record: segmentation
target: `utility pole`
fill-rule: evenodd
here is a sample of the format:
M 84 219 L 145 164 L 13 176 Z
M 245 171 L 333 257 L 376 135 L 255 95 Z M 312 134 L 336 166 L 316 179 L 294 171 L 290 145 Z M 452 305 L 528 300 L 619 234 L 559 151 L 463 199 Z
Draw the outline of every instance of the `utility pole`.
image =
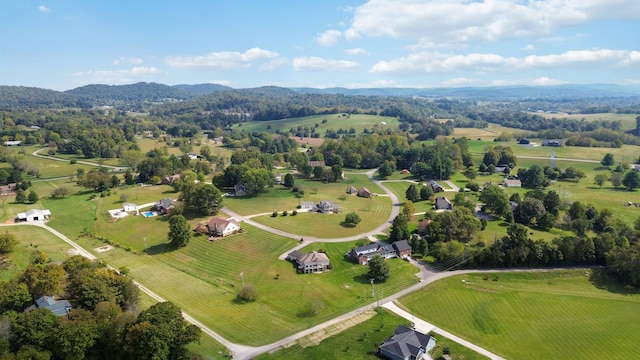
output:
M 370 281 L 372 289 L 372 298 L 375 298 L 374 285 L 374 278 L 370 278 Z
M 147 245 L 147 237 L 145 237 L 143 238 L 144 244 L 144 250 L 146 253 Z
M 240 275 L 242 283 L 242 287 L 244 288 L 245 286 L 243 274 L 243 272 L 241 272 Z

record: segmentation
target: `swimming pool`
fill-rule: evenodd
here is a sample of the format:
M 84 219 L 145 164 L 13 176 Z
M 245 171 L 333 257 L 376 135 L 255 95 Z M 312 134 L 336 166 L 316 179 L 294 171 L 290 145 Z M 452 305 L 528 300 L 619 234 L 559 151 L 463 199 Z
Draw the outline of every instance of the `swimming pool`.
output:
M 157 213 L 152 211 L 147 211 L 142 213 L 143 216 L 149 218 L 147 217 L 152 217 L 157 215 Z

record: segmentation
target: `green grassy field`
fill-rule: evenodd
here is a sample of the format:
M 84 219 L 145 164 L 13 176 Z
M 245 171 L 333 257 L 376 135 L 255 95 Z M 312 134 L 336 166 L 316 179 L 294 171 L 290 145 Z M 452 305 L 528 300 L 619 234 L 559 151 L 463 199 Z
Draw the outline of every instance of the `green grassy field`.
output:
M 369 279 L 366 275 L 367 267 L 349 263 L 341 258 L 355 243 L 325 244 L 313 244 L 326 249 L 336 270 L 320 274 L 297 275 L 291 263 L 275 260 L 277 256 L 293 246 L 295 242 L 262 231 L 243 224 L 247 232 L 212 243 L 204 237 L 195 237 L 186 248 L 169 252 L 162 246 L 151 247 L 148 252 L 153 255 L 136 255 L 117 249 L 96 255 L 114 267 L 127 266 L 136 279 L 162 296 L 172 301 L 231 341 L 254 345 L 265 344 L 332 318 L 355 308 L 371 303 Z M 401 260 L 394 259 L 390 261 L 392 277 L 387 283 L 380 285 L 381 294 L 390 294 L 417 282 L 416 268 Z M 245 283 L 254 285 L 259 295 L 257 302 L 247 304 L 239 304 L 234 301 L 241 284 L 240 272 L 244 274 Z M 324 307 L 317 316 L 307 316 L 306 312 L 309 302 L 320 300 Z M 79 238 L 80 244 L 90 250 L 103 244 L 95 240 Z
M 487 128 L 482 129 L 478 128 L 455 128 L 451 137 L 455 138 L 460 137 L 466 137 L 470 139 L 475 140 L 479 139 L 492 142 L 494 138 L 498 137 L 501 133 L 508 133 L 512 134 L 516 133 L 520 134 L 524 133 L 528 133 L 528 131 L 524 130 L 507 127 L 492 123 L 489 123 Z
M 248 131 L 259 131 L 274 132 L 278 130 L 286 133 L 291 128 L 303 127 L 314 128 L 317 123 L 318 125 L 315 131 L 323 137 L 327 129 L 336 130 L 341 129 L 348 130 L 353 127 L 357 133 L 361 133 L 367 127 L 369 130 L 386 128 L 397 129 L 399 122 L 397 118 L 371 115 L 355 114 L 346 117 L 341 114 L 327 114 L 325 115 L 315 115 L 306 117 L 267 121 L 257 121 L 239 124 L 232 127 L 236 129 Z M 321 122 L 327 120 L 324 124 Z
M 23 225 L 19 226 L 3 227 L 0 231 L 5 231 L 14 234 L 20 242 L 9 256 L 11 260 L 10 267 L 0 271 L 0 281 L 8 280 L 22 272 L 28 265 L 30 255 L 35 251 L 43 251 L 48 255 L 51 261 L 63 261 L 69 256 L 68 251 L 72 247 L 47 230 L 34 226 Z M 228 353 L 226 348 L 208 336 L 203 335 L 199 344 L 189 344 L 189 349 L 210 359 L 224 359 L 226 354 Z M 146 309 L 157 302 L 144 293 L 141 293 L 140 301 L 138 303 L 138 309 Z M 100 243 L 93 243 L 92 248 L 104 245 Z
M 67 252 L 71 247 L 57 237 L 46 230 L 36 226 L 20 225 L 21 226 L 1 227 L 0 231 L 15 235 L 19 242 L 12 253 L 10 253 L 9 257 L 11 261 L 9 266 L 0 270 L 0 280 L 8 280 L 22 272 L 28 266 L 30 255 L 36 251 L 41 251 L 46 253 L 52 261 L 63 261 L 68 257 Z
M 303 346 L 299 343 L 285 349 L 280 350 L 273 353 L 260 355 L 256 359 L 264 360 L 273 359 L 339 359 L 343 358 L 356 359 L 380 359 L 376 355 L 377 347 L 393 334 L 393 332 L 398 325 L 411 326 L 406 320 L 381 309 L 374 317 L 323 340 L 320 344 L 313 346 Z M 451 359 L 464 360 L 486 359 L 486 358 L 460 345 L 438 335 L 433 335 L 436 339 L 436 347 L 431 356 L 436 359 L 442 355 L 442 351 L 446 346 L 450 351 Z
M 564 118 L 576 120 L 583 120 L 588 122 L 599 121 L 621 121 L 623 131 L 624 130 L 630 130 L 635 129 L 636 125 L 636 118 L 637 114 L 626 114 L 606 113 L 584 114 L 575 114 L 553 113 L 533 113 L 546 118 L 551 118 L 562 119 Z
M 275 186 L 267 192 L 253 196 L 241 197 L 225 197 L 224 202 L 225 206 L 242 215 L 248 215 L 266 213 L 278 212 L 295 210 L 301 201 L 315 201 L 316 203 L 322 200 L 328 200 L 337 203 L 341 208 L 344 202 L 346 204 L 351 202 L 363 205 L 355 205 L 356 208 L 367 206 L 366 204 L 371 203 L 370 199 L 357 198 L 346 193 L 346 189 L 350 186 L 358 188 L 364 186 L 374 193 L 383 193 L 381 189 L 370 181 L 365 174 L 346 174 L 347 178 L 338 182 L 332 183 L 324 183 L 320 181 L 314 181 L 297 177 L 295 179 L 295 184 L 303 187 L 305 191 L 304 195 L 299 197 L 289 189 L 287 189 L 280 185 Z M 387 198 L 387 200 L 389 210 L 391 205 Z
M 640 155 L 640 147 L 632 145 L 624 145 L 620 148 L 578 147 L 574 146 L 554 147 L 538 146 L 531 148 L 520 146 L 514 141 L 504 142 L 496 142 L 484 140 L 479 141 L 474 139 L 469 141 L 469 152 L 476 154 L 483 154 L 487 151 L 487 146 L 510 146 L 516 156 L 525 156 L 548 157 L 555 151 L 556 158 L 576 159 L 600 161 L 608 153 L 613 154 L 616 161 L 624 161 L 633 163 Z M 559 159 L 556 166 L 562 166 L 565 161 Z M 535 142 L 540 143 L 540 139 L 531 139 Z
M 498 281 L 492 281 L 497 274 L 488 274 L 489 280 L 483 280 L 483 274 L 456 276 L 436 282 L 421 290 L 399 299 L 415 315 L 508 359 L 532 359 L 555 358 L 586 359 L 609 359 L 632 358 L 637 351 L 635 334 L 640 333 L 640 294 L 609 285 L 609 290 L 597 288 L 589 279 L 592 272 L 582 270 L 545 272 L 501 273 Z

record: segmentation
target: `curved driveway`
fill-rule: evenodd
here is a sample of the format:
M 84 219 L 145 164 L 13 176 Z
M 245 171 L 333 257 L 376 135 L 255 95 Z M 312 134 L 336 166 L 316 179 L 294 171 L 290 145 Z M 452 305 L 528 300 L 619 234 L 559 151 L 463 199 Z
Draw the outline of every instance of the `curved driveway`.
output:
M 291 233 L 270 227 L 251 220 L 250 216 L 243 216 L 225 207 L 221 210 L 239 221 L 245 222 L 260 229 L 285 237 L 291 238 L 297 240 L 304 238 L 304 242 L 289 250 L 285 253 L 279 256 L 279 260 L 284 260 L 289 252 L 305 247 L 312 242 L 344 242 L 362 239 L 364 237 L 368 237 L 373 236 L 382 232 L 392 225 L 393 220 L 400 212 L 400 207 L 399 200 L 396 195 L 387 188 L 381 181 L 374 179 L 374 175 L 377 169 L 374 169 L 367 172 L 366 174 L 374 184 L 378 185 L 388 196 L 391 200 L 392 204 L 392 208 L 389 216 L 385 222 L 376 228 L 368 232 L 352 236 L 339 238 L 300 237 L 300 235 Z
M 43 148 L 33 152 L 31 155 L 35 157 L 52 160 L 56 161 L 69 162 L 69 160 L 53 157 L 51 156 L 47 156 L 39 154 L 39 153 L 48 148 Z M 90 162 L 81 160 L 77 160 L 76 163 L 81 164 L 99 167 L 103 167 L 118 170 L 122 169 L 122 167 L 118 167 L 110 165 L 102 165 L 95 163 Z

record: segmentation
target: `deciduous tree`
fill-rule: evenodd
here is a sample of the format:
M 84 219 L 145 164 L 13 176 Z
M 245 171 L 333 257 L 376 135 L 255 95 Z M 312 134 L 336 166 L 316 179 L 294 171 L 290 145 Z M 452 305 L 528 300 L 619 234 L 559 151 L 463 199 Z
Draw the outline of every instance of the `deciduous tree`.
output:
M 368 277 L 374 279 L 375 283 L 380 283 L 384 282 L 388 279 L 390 275 L 390 271 L 389 267 L 384 258 L 378 255 L 376 255 L 370 259 L 368 263 L 369 268 L 368 273 Z
M 191 237 L 191 231 L 190 227 L 183 215 L 176 215 L 169 218 L 169 232 L 168 237 L 171 243 L 175 248 L 182 247 L 187 245 Z
M 353 212 L 348 214 L 345 216 L 345 223 L 352 226 L 356 226 L 361 220 L 360 216 L 357 213 Z

